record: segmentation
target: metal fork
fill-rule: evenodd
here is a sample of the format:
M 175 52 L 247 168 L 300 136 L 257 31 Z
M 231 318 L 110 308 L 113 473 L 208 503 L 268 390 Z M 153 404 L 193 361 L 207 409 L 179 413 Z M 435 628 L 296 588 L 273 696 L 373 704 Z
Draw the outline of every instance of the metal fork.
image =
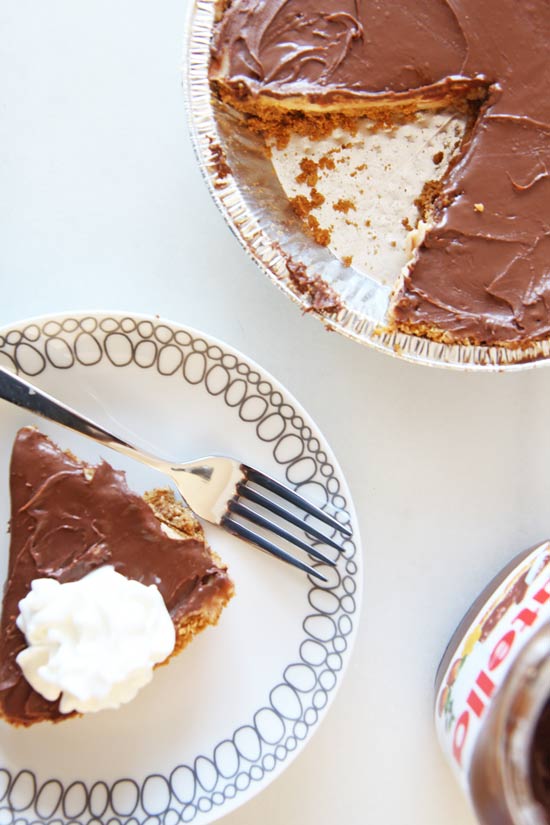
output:
M 210 456 L 187 462 L 175 464 L 144 452 L 113 434 L 25 380 L 0 367 L 0 398 L 90 438 L 169 476 L 192 511 L 200 518 L 219 526 L 270 554 L 325 582 L 327 578 L 321 572 L 240 522 L 237 517 L 265 530 L 290 543 L 327 565 L 335 566 L 336 561 L 289 530 L 252 509 L 251 504 L 258 505 L 289 524 L 299 528 L 314 539 L 339 551 L 343 549 L 338 542 L 305 520 L 306 516 L 290 511 L 283 503 L 291 504 L 346 537 L 353 535 L 351 529 L 309 502 L 293 490 L 262 472 L 232 458 Z M 282 502 L 273 501 L 272 496 L 278 497 Z

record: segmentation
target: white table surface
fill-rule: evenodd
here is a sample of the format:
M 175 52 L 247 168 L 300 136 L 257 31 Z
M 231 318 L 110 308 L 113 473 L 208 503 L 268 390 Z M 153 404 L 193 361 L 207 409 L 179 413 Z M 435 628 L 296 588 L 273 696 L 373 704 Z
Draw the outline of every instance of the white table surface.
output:
M 310 411 L 331 443 L 346 473 L 360 517 L 366 565 L 366 586 L 361 629 L 346 680 L 321 730 L 291 768 L 262 794 L 223 821 L 230 825 L 250 823 L 301 825 L 443 825 L 472 825 L 473 819 L 439 751 L 432 727 L 432 684 L 438 660 L 455 625 L 480 588 L 516 552 L 549 535 L 548 489 L 550 371 L 543 369 L 508 375 L 469 375 L 412 366 L 378 354 L 324 330 L 314 318 L 304 316 L 256 269 L 227 229 L 202 180 L 188 138 L 179 73 L 187 0 L 2 0 L 0 16 L 0 325 L 39 314 L 78 309 L 117 309 L 155 314 L 203 329 L 246 352 L 278 377 Z

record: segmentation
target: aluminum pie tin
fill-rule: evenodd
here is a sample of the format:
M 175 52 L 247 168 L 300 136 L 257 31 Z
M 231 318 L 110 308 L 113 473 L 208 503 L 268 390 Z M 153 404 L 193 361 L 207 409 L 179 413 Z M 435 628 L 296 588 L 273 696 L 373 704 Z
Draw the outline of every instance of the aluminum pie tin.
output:
M 414 363 L 461 370 L 485 372 L 521 370 L 548 363 L 550 359 L 550 339 L 515 348 L 499 346 L 470 346 L 446 344 L 384 328 L 392 284 L 382 283 L 344 265 L 330 250 L 315 243 L 293 211 L 271 160 L 267 155 L 264 140 L 245 127 L 243 117 L 215 99 L 210 90 L 208 72 L 215 6 L 214 0 L 190 0 L 185 43 L 183 79 L 188 118 L 192 139 L 200 167 L 212 196 L 228 225 L 246 251 L 273 283 L 299 305 L 303 311 L 315 314 L 326 328 L 385 353 Z M 311 275 L 317 274 L 335 290 L 343 307 L 337 313 L 329 314 L 313 309 L 309 296 L 300 293 L 290 278 L 287 264 L 289 260 L 304 264 Z

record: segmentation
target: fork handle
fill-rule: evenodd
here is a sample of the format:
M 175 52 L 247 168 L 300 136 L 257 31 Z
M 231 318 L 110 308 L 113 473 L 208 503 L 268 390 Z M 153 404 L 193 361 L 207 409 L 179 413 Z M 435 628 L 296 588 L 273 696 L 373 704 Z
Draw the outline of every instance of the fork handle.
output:
M 77 412 L 68 406 L 18 376 L 0 367 L 0 398 L 78 433 L 82 434 L 99 443 L 161 471 L 166 471 L 166 463 L 138 449 Z

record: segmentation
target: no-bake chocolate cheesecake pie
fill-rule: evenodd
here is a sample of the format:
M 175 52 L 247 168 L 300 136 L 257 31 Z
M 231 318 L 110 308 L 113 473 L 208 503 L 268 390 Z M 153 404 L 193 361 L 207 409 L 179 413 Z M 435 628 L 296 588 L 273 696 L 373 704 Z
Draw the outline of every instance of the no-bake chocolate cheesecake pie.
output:
M 550 337 L 550 59 L 550 5 L 547 0 L 499 0 L 272 0 L 234 0 L 218 3 L 210 69 L 211 87 L 222 100 L 251 117 L 253 125 L 316 134 L 364 115 L 387 125 L 421 110 L 452 108 L 465 112 L 468 122 L 464 140 L 437 187 L 420 200 L 419 228 L 413 255 L 395 286 L 388 314 L 388 326 L 449 343 L 520 345 Z
M 157 585 L 175 629 L 175 644 L 170 657 L 181 651 L 195 635 L 208 625 L 216 624 L 223 609 L 233 594 L 233 585 L 223 564 L 207 545 L 202 528 L 189 510 L 178 504 L 170 490 L 155 490 L 141 497 L 129 490 L 123 472 L 117 471 L 105 462 L 93 467 L 63 451 L 36 429 L 27 427 L 18 432 L 13 448 L 10 471 L 11 514 L 8 576 L 5 584 L 0 632 L 0 716 L 13 725 L 28 726 L 45 720 L 57 722 L 76 714 L 61 712 L 58 701 L 49 701 L 30 686 L 16 660 L 26 645 L 25 637 L 16 623 L 21 600 L 27 596 L 34 580 L 46 578 L 62 583 L 74 582 L 107 565 L 126 578 L 147 585 Z

